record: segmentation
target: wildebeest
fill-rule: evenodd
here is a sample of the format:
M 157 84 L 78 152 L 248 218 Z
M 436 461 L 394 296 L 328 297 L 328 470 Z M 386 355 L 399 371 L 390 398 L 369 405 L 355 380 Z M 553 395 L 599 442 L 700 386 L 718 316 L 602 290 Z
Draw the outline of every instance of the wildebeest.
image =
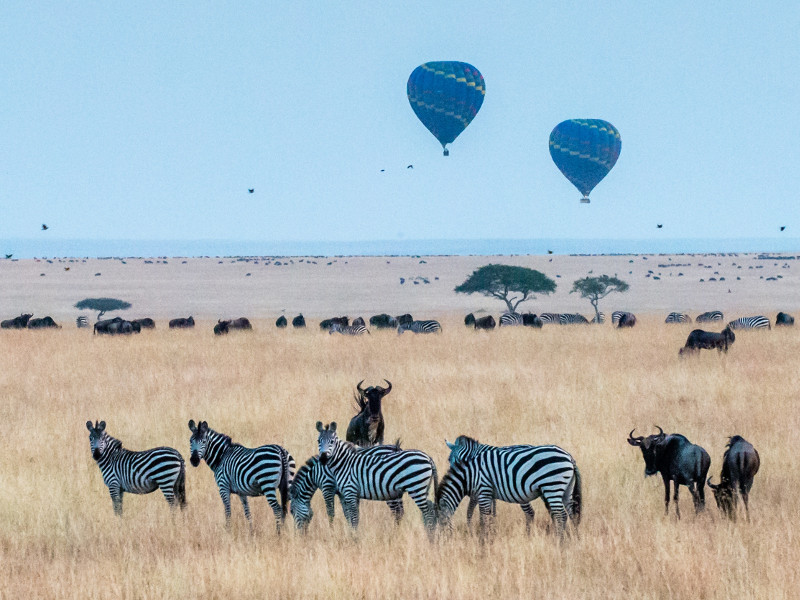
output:
M 52 328 L 61 328 L 61 326 L 54 322 L 54 320 L 49 316 L 41 318 L 29 319 L 27 328 L 31 329 Z
M 217 335 L 226 334 L 231 330 L 252 330 L 252 326 L 248 319 L 244 317 L 232 320 L 218 320 L 218 323 L 214 327 L 214 334 Z
M 279 328 L 286 328 L 288 324 L 288 322 L 285 316 L 280 316 L 276 321 L 276 327 Z
M 365 389 L 361 387 L 363 380 L 357 384 L 357 394 L 355 398 L 359 410 L 358 414 L 351 419 L 346 434 L 346 440 L 362 447 L 369 447 L 383 444 L 385 424 L 381 406 L 383 397 L 390 393 L 392 386 L 391 382 L 385 380 L 389 387 L 371 386 Z
M 701 349 L 711 349 L 715 348 L 721 352 L 727 352 L 729 347 L 735 340 L 735 333 L 727 326 L 721 333 L 709 332 L 699 329 L 693 330 L 688 337 L 684 347 L 680 349 L 679 355 L 684 355 L 697 352 Z
M 633 313 L 625 312 L 620 317 L 617 326 L 619 328 L 634 327 L 636 324 L 636 317 Z
M 657 426 L 660 434 L 633 437 L 631 429 L 627 442 L 631 445 L 640 447 L 645 463 L 645 477 L 660 473 L 665 487 L 665 514 L 668 514 L 670 495 L 670 481 L 673 481 L 676 516 L 680 518 L 678 499 L 680 485 L 686 485 L 692 495 L 696 512 L 702 511 L 705 506 L 705 483 L 710 464 L 710 457 L 703 448 L 690 442 L 685 436 L 678 434 L 665 434 L 661 428 Z
M 730 436 L 723 458 L 723 464 L 720 477 L 721 481 L 718 485 L 711 484 L 711 478 L 708 479 L 708 485 L 712 489 L 718 508 L 732 520 L 736 520 L 736 510 L 738 502 L 737 491 L 741 495 L 749 522 L 749 492 L 752 486 L 754 477 L 760 466 L 760 458 L 758 453 L 752 445 L 739 435 Z
M 370 317 L 369 322 L 370 326 L 374 327 L 377 329 L 395 329 L 397 326 L 397 320 L 390 315 L 383 313 Z
M 489 315 L 479 318 L 474 321 L 474 329 L 483 329 L 485 330 L 494 329 L 496 325 L 495 319 L 490 315 Z
M 155 321 L 151 318 L 143 318 L 141 319 L 130 320 L 133 325 L 134 323 L 134 328 L 138 324 L 140 329 L 155 329 Z
M 542 320 L 535 314 L 531 313 L 523 313 L 522 316 L 524 326 L 528 326 L 538 328 L 542 328 L 543 324 Z
M 405 324 L 410 324 L 414 320 L 411 314 L 407 313 L 406 314 L 400 315 L 396 317 L 395 318 L 398 326 Z
M 169 328 L 191 328 L 195 326 L 195 322 L 192 316 L 186 318 L 179 318 L 173 319 L 169 321 Z
M 783 312 L 779 312 L 776 317 L 776 323 L 775 321 L 776 326 L 794 326 L 794 317 L 788 314 Z
M 346 316 L 338 317 L 323 320 L 320 323 L 320 330 L 329 330 L 334 323 L 336 323 L 343 327 L 347 327 L 349 324 L 349 317 Z
M 132 322 L 124 320 L 119 317 L 114 317 L 116 318 L 99 321 L 94 324 L 93 334 L 102 334 L 117 335 L 121 334 L 125 335 L 140 332 L 140 326 L 135 326 Z
M 306 323 L 304 318 L 302 314 L 299 314 L 299 315 L 292 319 L 292 326 L 295 328 L 304 328 L 306 327 Z
M 470 313 L 465 316 L 464 323 L 466 327 L 474 327 L 476 319 L 473 313 Z
M 33 314 L 21 314 L 21 315 L 12 319 L 4 320 L 0 323 L 0 328 L 9 329 L 23 329 L 27 328 L 28 323 Z

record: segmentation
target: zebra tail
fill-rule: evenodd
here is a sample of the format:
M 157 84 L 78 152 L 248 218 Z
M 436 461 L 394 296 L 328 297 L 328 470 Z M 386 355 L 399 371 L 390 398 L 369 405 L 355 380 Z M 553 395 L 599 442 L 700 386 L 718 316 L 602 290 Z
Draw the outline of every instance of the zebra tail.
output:
M 574 483 L 571 500 L 571 508 L 570 512 L 573 522 L 576 526 L 580 523 L 582 507 L 582 488 L 580 471 L 573 461 L 574 469 Z
M 185 509 L 187 502 L 185 481 L 186 477 L 185 470 L 185 464 L 183 460 L 181 460 L 181 466 L 179 474 L 176 483 L 176 493 L 180 509 Z
M 282 469 L 282 473 L 279 485 L 279 491 L 281 495 L 281 503 L 284 517 L 287 513 L 289 498 L 289 490 L 293 477 L 293 470 L 294 460 L 285 448 L 281 448 Z

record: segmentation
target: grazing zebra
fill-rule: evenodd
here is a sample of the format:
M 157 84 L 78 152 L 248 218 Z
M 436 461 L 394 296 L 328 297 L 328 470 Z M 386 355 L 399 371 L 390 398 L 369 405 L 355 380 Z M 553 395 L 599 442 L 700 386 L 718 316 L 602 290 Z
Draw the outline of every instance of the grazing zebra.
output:
M 499 327 L 516 326 L 523 326 L 524 324 L 523 315 L 519 313 L 511 313 L 507 312 L 502 314 L 499 319 Z
M 581 503 L 581 485 L 580 474 L 571 455 L 557 446 L 513 446 L 505 448 L 493 448 L 467 460 L 455 462 L 442 480 L 436 496 L 439 522 L 443 527 L 451 528 L 451 518 L 464 496 L 476 497 L 478 501 L 482 531 L 486 529 L 486 523 L 492 513 L 492 504 L 495 499 L 522 505 L 542 496 L 559 536 L 563 537 L 568 516 L 576 527 L 580 519 Z
M 329 330 L 329 334 L 338 333 L 345 335 L 349 335 L 353 336 L 357 335 L 370 334 L 366 326 L 363 318 L 360 317 L 355 319 L 351 325 L 346 326 L 336 322 L 332 323 Z
M 78 328 L 87 328 L 89 327 L 88 318 L 85 316 L 79 316 L 76 320 L 76 324 Z
M 697 316 L 698 317 L 694 320 L 698 323 L 720 321 L 724 319 L 722 311 L 717 310 L 705 312 Z
M 89 439 L 92 455 L 99 467 L 112 499 L 114 512 L 118 515 L 122 515 L 123 493 L 146 494 L 160 489 L 171 507 L 179 506 L 183 510 L 186 505 L 185 476 L 185 466 L 183 458 L 177 450 L 167 447 L 159 447 L 143 451 L 134 451 L 123 449 L 121 441 L 109 435 L 106 431 L 106 421 L 95 422 L 87 421 L 86 426 L 90 433 Z
M 592 324 L 604 324 L 605 322 L 605 313 L 601 311 L 593 317 L 591 321 Z
M 373 454 L 337 437 L 335 421 L 323 429 L 322 422 L 317 422 L 319 457 L 321 464 L 332 474 L 341 500 L 345 517 L 353 529 L 358 528 L 359 516 L 359 503 L 360 499 L 385 501 L 401 499 L 404 493 L 408 493 L 421 512 L 428 532 L 432 536 L 436 516 L 434 504 L 427 497 L 432 484 L 435 496 L 437 492 L 438 480 L 435 463 L 427 454 L 416 450 L 400 450 L 387 454 Z
M 771 329 L 770 322 L 767 317 L 760 315 L 759 316 L 743 317 L 729 322 L 727 326 L 733 330 L 742 329 Z
M 318 457 L 314 456 L 307 460 L 305 464 L 300 467 L 295 475 L 289 490 L 289 496 L 291 501 L 290 510 L 298 530 L 305 532 L 313 517 L 313 511 L 310 506 L 311 500 L 317 489 L 321 490 L 324 500 L 329 521 L 332 525 L 335 514 L 334 500 L 337 493 L 335 481 L 330 471 L 323 466 Z M 395 499 L 386 501 L 397 523 L 401 521 L 404 514 L 402 499 Z M 393 446 L 374 446 L 362 451 L 375 454 L 396 452 L 400 449 L 398 444 Z
M 579 314 L 564 313 L 559 315 L 559 322 L 561 325 L 576 324 L 589 324 L 589 322 L 586 318 Z
M 539 318 L 543 324 L 560 324 L 560 314 L 556 313 L 540 313 Z
M 409 323 L 401 323 L 398 327 L 398 334 L 401 334 L 405 331 L 410 331 L 416 334 L 422 333 L 423 334 L 441 332 L 441 326 L 438 321 L 432 320 L 416 320 Z
M 614 326 L 618 326 L 620 319 L 625 315 L 629 315 L 633 314 L 626 311 L 614 311 L 612 314 L 612 325 Z
M 190 440 L 191 454 L 190 463 L 197 468 L 203 458 L 213 471 L 225 509 L 226 527 L 230 526 L 231 511 L 230 502 L 231 493 L 237 494 L 240 498 L 247 521 L 252 522 L 247 496 L 265 496 L 276 517 L 278 532 L 285 517 L 288 500 L 288 490 L 294 475 L 295 464 L 293 459 L 285 449 L 278 445 L 266 445 L 255 448 L 249 448 L 233 443 L 230 437 L 209 428 L 207 422 L 203 421 L 196 425 L 193 419 L 187 424 L 192 432 Z M 276 494 L 276 487 L 281 491 L 281 501 L 279 505 Z
M 668 314 L 665 320 L 666 324 L 675 323 L 683 324 L 686 323 L 691 323 L 692 321 L 691 317 L 687 314 L 678 312 L 672 312 Z
M 496 449 L 496 447 L 480 443 L 476 440 L 464 435 L 456 437 L 455 443 L 451 443 L 445 439 L 446 446 L 450 449 L 449 462 L 450 465 L 467 460 L 491 450 Z M 530 533 L 530 529 L 534 519 L 534 510 L 529 503 L 524 503 L 520 505 L 525 516 L 526 533 Z M 475 508 L 478 503 L 478 498 L 471 495 L 467 510 L 467 521 L 470 525 Z M 492 516 L 496 515 L 496 510 L 493 505 Z M 512 446 L 504 448 L 514 448 Z

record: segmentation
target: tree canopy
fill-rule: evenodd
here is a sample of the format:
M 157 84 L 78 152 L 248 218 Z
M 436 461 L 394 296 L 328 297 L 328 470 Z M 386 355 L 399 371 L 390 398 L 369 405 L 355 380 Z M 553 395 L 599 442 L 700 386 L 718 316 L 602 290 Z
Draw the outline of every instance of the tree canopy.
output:
M 131 307 L 131 303 L 121 300 L 113 298 L 103 298 L 86 298 L 76 303 L 74 307 L 80 310 L 94 310 L 98 311 L 97 319 L 99 320 L 106 311 L 125 310 Z
M 524 267 L 494 264 L 490 264 L 481 267 L 473 272 L 465 282 L 455 288 L 455 292 L 469 294 L 478 293 L 504 301 L 509 312 L 515 312 L 520 303 L 530 299 L 535 298 L 535 294 L 549 294 L 556 290 L 556 283 L 539 271 Z
M 579 279 L 573 282 L 573 287 L 570 293 L 579 293 L 581 297 L 589 300 L 595 311 L 595 317 L 599 323 L 599 310 L 598 306 L 599 300 L 605 297 L 612 292 L 625 292 L 629 289 L 629 285 L 615 276 L 602 275 L 597 277 L 587 277 Z

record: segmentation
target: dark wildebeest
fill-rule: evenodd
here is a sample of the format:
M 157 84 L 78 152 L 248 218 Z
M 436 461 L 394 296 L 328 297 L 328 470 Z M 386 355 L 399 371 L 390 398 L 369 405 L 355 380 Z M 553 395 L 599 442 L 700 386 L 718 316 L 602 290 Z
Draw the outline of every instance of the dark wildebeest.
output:
M 685 355 L 698 352 L 701 349 L 711 349 L 715 348 L 721 352 L 727 352 L 729 347 L 735 340 L 735 333 L 727 326 L 721 333 L 709 332 L 699 329 L 693 330 L 688 337 L 684 347 L 680 349 L 679 355 Z
M 276 320 L 276 324 L 275 324 L 277 328 L 286 328 L 288 324 L 288 322 L 285 316 L 281 316 Z
M 626 312 L 620 316 L 617 327 L 619 328 L 632 327 L 636 326 L 636 318 L 634 314 Z
M 794 317 L 788 314 L 783 312 L 778 312 L 776 319 L 776 326 L 794 326 Z
M 349 317 L 345 316 L 341 317 L 337 317 L 323 320 L 320 324 L 320 330 L 329 330 L 334 323 L 336 323 L 343 327 L 349 326 Z
M 220 335 L 227 334 L 229 331 L 230 320 L 223 321 L 218 319 L 218 323 L 214 325 L 213 331 L 215 335 Z
M 494 329 L 496 325 L 495 319 L 490 315 L 484 317 L 476 319 L 474 322 L 474 328 L 477 329 L 486 329 L 484 330 Z
M 396 317 L 395 318 L 397 323 L 397 327 L 403 324 L 410 324 L 414 320 L 411 314 L 407 313 L 406 314 L 400 315 Z
M 214 326 L 214 334 L 217 335 L 226 334 L 231 330 L 252 330 L 252 326 L 248 319 L 244 317 L 236 319 L 223 321 L 218 319 L 218 323 Z
M 169 328 L 191 328 L 195 326 L 195 322 L 192 316 L 186 318 L 179 318 L 173 319 L 169 321 Z
M 523 313 L 522 316 L 523 322 L 523 326 L 526 326 L 538 328 L 542 328 L 543 324 L 542 320 L 535 314 L 531 313 Z
M 136 319 L 131 321 L 135 328 L 138 323 L 139 329 L 155 329 L 155 321 L 151 318 L 143 318 L 141 319 Z
M 666 435 L 660 427 L 656 426 L 660 433 L 645 437 L 639 436 L 634 438 L 631 431 L 627 440 L 630 445 L 640 447 L 645 463 L 645 477 L 660 473 L 665 487 L 665 514 L 667 514 L 670 500 L 670 481 L 673 481 L 676 516 L 680 518 L 678 499 L 680 485 L 687 485 L 692 496 L 697 514 L 705 508 L 705 495 L 704 491 L 707 473 L 710 467 L 710 457 L 703 448 L 690 442 L 687 438 L 679 434 Z
M 304 318 L 302 314 L 300 314 L 292 320 L 292 326 L 295 328 L 304 328 L 306 327 L 306 323 Z
M 363 380 L 356 385 L 358 393 L 355 398 L 360 412 L 351 419 L 346 435 L 346 440 L 362 447 L 369 447 L 383 444 L 385 424 L 381 409 L 382 398 L 392 390 L 392 384 L 387 380 L 388 387 L 370 386 L 366 390 L 361 387 Z
M 372 316 L 369 320 L 370 326 L 371 326 L 377 329 L 396 329 L 397 325 L 397 320 L 390 315 L 384 313 Z
M 736 520 L 736 510 L 738 502 L 737 491 L 741 495 L 749 522 L 749 492 L 752 486 L 754 477 L 760 466 L 760 458 L 758 453 L 752 445 L 740 436 L 736 435 L 729 438 L 729 442 L 723 457 L 723 464 L 720 477 L 721 481 L 718 485 L 711 484 L 711 478 L 708 479 L 708 485 L 713 491 L 718 508 L 732 520 Z
M 464 323 L 466 327 L 473 327 L 474 329 L 475 325 L 476 319 L 473 313 L 469 313 L 469 314 L 465 316 Z
M 47 316 L 42 318 L 30 319 L 27 327 L 30 329 L 53 328 L 61 328 L 61 326 L 54 322 L 54 320 L 49 316 Z
M 124 320 L 120 317 L 116 317 L 108 320 L 99 321 L 95 323 L 93 333 L 96 334 L 102 334 L 117 335 L 121 334 L 125 335 L 139 332 L 140 328 L 129 321 Z
M 28 323 L 33 314 L 21 314 L 21 315 L 12 319 L 7 320 L 3 320 L 0 324 L 0 328 L 9 329 L 23 329 L 27 328 Z

